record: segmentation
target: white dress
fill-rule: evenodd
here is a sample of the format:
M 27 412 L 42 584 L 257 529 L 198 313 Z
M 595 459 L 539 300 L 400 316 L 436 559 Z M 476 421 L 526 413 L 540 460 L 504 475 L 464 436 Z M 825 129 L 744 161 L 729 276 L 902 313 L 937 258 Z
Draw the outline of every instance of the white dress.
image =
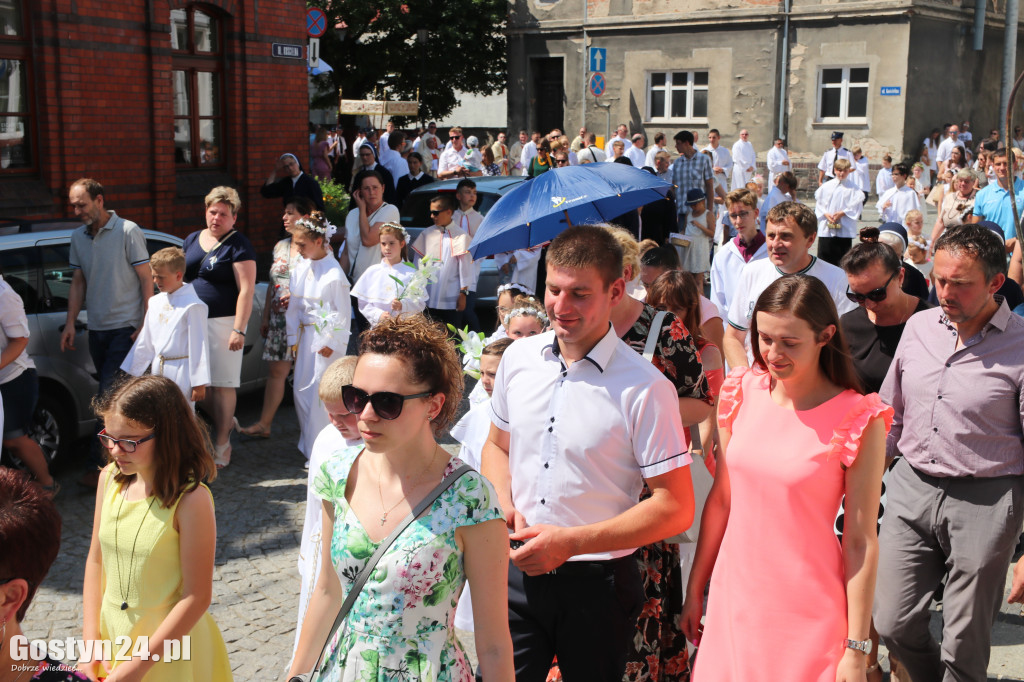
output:
M 443 310 L 455 310 L 461 288 L 469 288 L 472 280 L 472 261 L 468 249 L 470 240 L 467 234 L 451 222 L 443 229 L 435 225 L 421 232 L 411 246 L 414 253 L 413 264 L 417 266 L 422 258 L 429 257 L 440 260 L 441 265 L 436 282 L 429 284 L 427 288 L 428 298 L 426 304 L 428 308 Z
M 684 235 L 690 239 L 690 246 L 681 249 L 680 260 L 680 269 L 685 272 L 696 273 L 704 273 L 710 270 L 710 257 L 711 239 L 699 228 L 698 223 L 702 223 L 706 228 L 709 215 L 708 209 L 698 217 L 694 218 L 692 212 L 686 215 L 686 225 Z
M 299 448 L 308 460 L 311 453 L 314 439 L 330 422 L 318 395 L 319 380 L 329 364 L 345 354 L 350 334 L 351 305 L 349 283 L 337 260 L 329 255 L 318 260 L 302 259 L 292 271 L 289 284 L 290 298 L 286 316 L 288 346 L 297 346 L 294 374 L 294 401 L 301 432 Z M 330 357 L 325 357 L 316 351 L 328 346 L 333 351 Z M 324 323 L 321 317 L 330 313 L 333 320 Z
M 192 284 L 184 284 L 174 292 L 156 294 L 150 300 L 142 329 L 121 366 L 122 370 L 133 376 L 141 376 L 149 369 L 153 375 L 165 376 L 175 382 L 191 405 L 192 387 L 210 385 L 210 358 L 207 331 L 208 307 L 196 294 Z
M 374 327 L 384 315 L 392 312 L 391 302 L 399 296 L 398 284 L 391 277 L 397 277 L 406 285 L 415 273 L 416 269 L 402 262 L 392 266 L 383 258 L 381 262 L 368 268 L 351 289 L 351 294 L 359 301 L 359 310 Z M 407 315 L 422 312 L 425 307 L 425 298 L 406 297 L 401 300 L 401 313 Z

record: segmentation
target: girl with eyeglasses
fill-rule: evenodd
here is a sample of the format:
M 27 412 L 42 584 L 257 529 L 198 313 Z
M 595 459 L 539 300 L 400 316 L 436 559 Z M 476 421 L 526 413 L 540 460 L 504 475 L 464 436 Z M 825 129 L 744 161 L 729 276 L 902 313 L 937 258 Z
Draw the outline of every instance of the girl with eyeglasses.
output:
M 210 438 L 175 383 L 165 377 L 149 375 L 128 380 L 97 399 L 93 408 L 106 427 L 98 434 L 109 461 L 99 477 L 92 536 L 83 583 L 84 639 L 114 641 L 121 637 L 131 637 L 130 660 L 80 660 L 78 670 L 91 680 L 165 682 L 188 680 L 232 681 L 233 677 L 221 633 L 209 613 L 216 546 L 216 522 L 212 496 L 205 483 L 217 478 Z M 178 661 L 164 660 L 164 642 L 177 641 L 184 651 L 186 635 L 191 654 Z M 159 654 L 159 661 L 143 653 Z M 147 649 L 140 637 L 149 638 Z
M 472 585 L 476 648 L 483 680 L 505 682 L 514 681 L 512 648 L 508 627 L 507 598 L 508 538 L 494 487 L 476 471 L 464 475 L 442 493 L 413 524 L 408 525 L 380 559 L 337 632 L 329 631 L 353 581 L 375 549 L 437 484 L 463 464 L 439 446 L 436 435 L 451 423 L 462 395 L 462 366 L 443 329 L 420 316 L 408 318 L 386 318 L 362 335 L 360 354 L 351 385 L 341 389 L 345 407 L 358 415 L 358 428 L 365 445 L 337 451 L 313 476 L 316 492 L 323 499 L 322 532 L 326 548 L 289 676 L 310 671 L 326 641 L 330 643 L 319 679 L 385 679 L 404 674 L 403 679 L 471 682 L 474 674 L 450 624 L 464 583 Z

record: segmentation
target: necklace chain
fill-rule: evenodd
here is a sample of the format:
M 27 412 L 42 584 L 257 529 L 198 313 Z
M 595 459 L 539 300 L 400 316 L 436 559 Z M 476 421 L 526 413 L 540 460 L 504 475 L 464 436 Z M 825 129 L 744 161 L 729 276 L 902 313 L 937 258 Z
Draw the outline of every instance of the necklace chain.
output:
M 383 497 L 381 483 L 381 472 L 378 464 L 377 479 L 378 494 L 383 512 L 380 518 L 380 524 L 382 527 L 386 524 L 388 515 L 407 498 L 408 493 L 404 494 L 396 503 L 387 509 Z M 435 447 L 432 453 L 432 456 L 426 467 L 421 471 L 415 482 L 409 490 L 413 490 L 421 484 L 425 476 L 432 466 L 437 454 L 439 447 L 435 442 Z
M 127 584 L 122 590 L 121 567 L 118 536 L 119 523 L 124 502 L 127 497 L 128 490 L 126 488 L 121 498 L 115 523 L 115 557 L 118 574 L 118 586 L 122 599 L 121 610 L 127 610 L 128 606 L 127 597 L 130 592 L 130 587 L 134 563 L 134 558 L 137 541 L 146 519 L 156 499 L 155 495 L 151 500 L 140 523 L 133 541 L 128 572 L 128 579 Z

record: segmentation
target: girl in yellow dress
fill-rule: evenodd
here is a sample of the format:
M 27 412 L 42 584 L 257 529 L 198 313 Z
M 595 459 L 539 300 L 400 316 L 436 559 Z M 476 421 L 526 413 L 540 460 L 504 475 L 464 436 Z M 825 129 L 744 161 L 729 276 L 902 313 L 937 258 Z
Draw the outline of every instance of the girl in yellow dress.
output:
M 128 380 L 97 400 L 95 411 L 107 427 L 98 436 L 108 452 L 109 463 L 100 474 L 92 538 L 84 576 L 84 639 L 111 642 L 111 652 L 81 659 L 78 667 L 90 680 L 164 682 L 219 682 L 233 680 L 221 632 L 207 611 L 211 601 L 216 535 L 216 524 L 212 495 L 203 481 L 212 481 L 217 476 L 209 438 L 173 381 L 152 375 Z

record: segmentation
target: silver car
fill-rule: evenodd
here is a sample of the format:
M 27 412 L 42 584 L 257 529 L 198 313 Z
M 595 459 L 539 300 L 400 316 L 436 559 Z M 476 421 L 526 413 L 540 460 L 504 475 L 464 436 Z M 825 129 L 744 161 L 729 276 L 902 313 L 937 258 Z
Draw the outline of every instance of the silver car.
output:
M 73 270 L 68 262 L 72 229 L 51 229 L 54 225 L 26 232 L 7 229 L 0 222 L 0 272 L 5 280 L 23 299 L 29 324 L 30 338 L 27 349 L 36 366 L 39 376 L 39 396 L 32 435 L 40 444 L 49 461 L 66 452 L 75 440 L 91 434 L 95 423 L 90 404 L 98 388 L 98 375 L 88 350 L 88 311 L 83 309 L 76 322 L 75 350 L 60 351 L 60 338 L 64 329 Z M 260 389 L 265 381 L 265 364 L 261 358 L 264 341 L 259 332 L 267 283 L 257 283 L 244 349 L 240 392 Z M 149 254 L 166 247 L 182 245 L 183 240 L 172 235 L 144 229 Z

